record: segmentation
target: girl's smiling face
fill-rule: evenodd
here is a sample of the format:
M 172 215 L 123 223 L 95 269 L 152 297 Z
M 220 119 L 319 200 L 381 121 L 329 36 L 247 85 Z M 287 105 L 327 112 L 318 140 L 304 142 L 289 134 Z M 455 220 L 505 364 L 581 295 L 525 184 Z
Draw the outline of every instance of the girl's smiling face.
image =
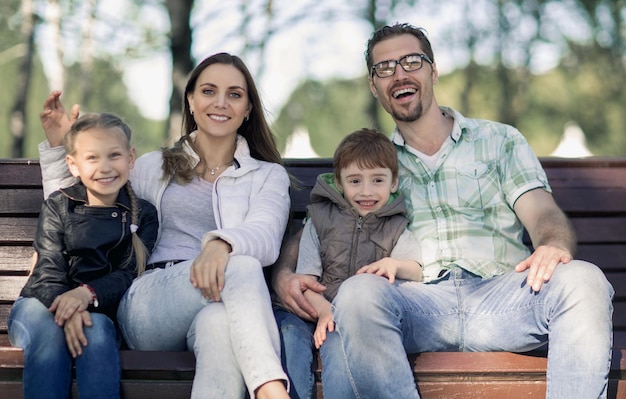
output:
M 127 182 L 135 160 L 135 150 L 129 147 L 127 140 L 122 132 L 114 129 L 91 128 L 79 132 L 74 139 L 74 151 L 66 156 L 66 161 L 73 176 L 80 178 L 87 190 L 88 202 L 90 206 L 114 206 L 120 189 L 124 187 Z

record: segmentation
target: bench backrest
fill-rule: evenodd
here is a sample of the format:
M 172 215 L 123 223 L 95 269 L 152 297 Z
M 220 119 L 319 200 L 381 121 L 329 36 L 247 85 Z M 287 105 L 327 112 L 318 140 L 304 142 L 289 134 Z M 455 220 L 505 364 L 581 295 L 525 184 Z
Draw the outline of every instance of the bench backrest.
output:
M 568 215 L 575 227 L 579 242 L 577 258 L 590 261 L 601 267 L 615 288 L 614 329 L 626 331 L 626 159 L 563 159 L 545 158 L 541 161 L 547 173 L 556 201 Z M 38 160 L 0 160 L 0 333 L 6 333 L 8 315 L 12 304 L 26 280 L 33 251 L 32 244 L 42 200 L 41 174 Z M 292 191 L 292 219 L 289 232 L 297 230 L 301 224 L 309 198 L 309 194 L 318 174 L 332 170 L 332 161 L 328 159 L 286 159 L 285 164 L 289 172 L 298 179 L 300 189 Z

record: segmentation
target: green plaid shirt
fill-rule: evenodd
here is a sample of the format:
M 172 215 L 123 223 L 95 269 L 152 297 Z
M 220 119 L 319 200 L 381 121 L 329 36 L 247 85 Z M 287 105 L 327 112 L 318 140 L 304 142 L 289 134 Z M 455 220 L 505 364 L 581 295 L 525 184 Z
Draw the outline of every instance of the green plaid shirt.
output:
M 529 255 L 529 250 L 522 242 L 523 226 L 513 210 L 513 205 L 521 195 L 533 189 L 542 188 L 551 192 L 545 173 L 537 157 L 521 133 L 513 127 L 496 122 L 466 118 L 452 108 L 440 108 L 454 117 L 454 126 L 450 137 L 443 145 L 434 171 L 428 168 L 417 155 L 406 146 L 400 132 L 396 128 L 391 138 L 398 151 L 400 187 L 407 199 L 407 214 L 411 220 L 410 230 L 416 234 L 421 246 L 424 268 L 424 281 L 431 281 L 443 275 L 445 271 L 455 265 L 484 278 L 502 274 L 512 269 L 520 261 Z

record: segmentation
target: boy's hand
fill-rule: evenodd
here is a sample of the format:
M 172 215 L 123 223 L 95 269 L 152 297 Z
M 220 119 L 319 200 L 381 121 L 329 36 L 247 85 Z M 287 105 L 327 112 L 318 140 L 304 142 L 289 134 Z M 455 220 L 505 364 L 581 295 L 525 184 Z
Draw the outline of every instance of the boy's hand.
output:
M 374 274 L 380 276 L 386 277 L 390 283 L 394 283 L 398 271 L 397 262 L 391 258 L 387 257 L 372 263 L 368 265 L 364 266 L 357 270 L 356 274 Z
M 48 310 L 51 312 L 55 313 L 55 321 L 59 326 L 63 326 L 66 321 L 68 320 L 77 312 L 85 311 L 88 307 L 92 299 L 92 293 L 87 287 L 81 286 L 64 293 L 56 297 Z
M 315 346 L 318 350 L 326 339 L 327 332 L 334 332 L 334 322 L 332 312 L 328 311 L 329 312 L 323 311 L 320 315 L 314 335 Z
M 92 320 L 88 311 L 84 311 L 82 312 L 75 312 L 66 322 L 64 326 L 65 337 L 68 348 L 73 358 L 75 358 L 81 355 L 83 347 L 87 346 L 88 342 L 84 333 L 83 327 L 92 327 Z

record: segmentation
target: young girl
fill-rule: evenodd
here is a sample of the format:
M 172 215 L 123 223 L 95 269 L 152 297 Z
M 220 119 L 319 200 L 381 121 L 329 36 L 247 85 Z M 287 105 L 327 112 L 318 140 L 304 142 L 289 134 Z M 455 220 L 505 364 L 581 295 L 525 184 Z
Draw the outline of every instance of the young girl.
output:
M 24 367 L 23 376 L 24 398 L 69 398 L 72 382 L 72 365 L 75 364 L 79 395 L 84 398 L 117 398 L 120 394 L 120 369 L 115 315 L 120 300 L 136 275 L 145 269 L 146 259 L 156 240 L 158 225 L 156 210 L 153 205 L 136 197 L 128 179 L 136 155 L 130 144 L 131 129 L 116 116 L 104 113 L 87 115 L 78 119 L 65 137 L 66 162 L 71 172 L 80 182 L 50 195 L 43 204 L 34 243 L 37 259 L 32 272 L 11 312 L 8 323 L 9 338 L 12 344 L 24 350 Z

